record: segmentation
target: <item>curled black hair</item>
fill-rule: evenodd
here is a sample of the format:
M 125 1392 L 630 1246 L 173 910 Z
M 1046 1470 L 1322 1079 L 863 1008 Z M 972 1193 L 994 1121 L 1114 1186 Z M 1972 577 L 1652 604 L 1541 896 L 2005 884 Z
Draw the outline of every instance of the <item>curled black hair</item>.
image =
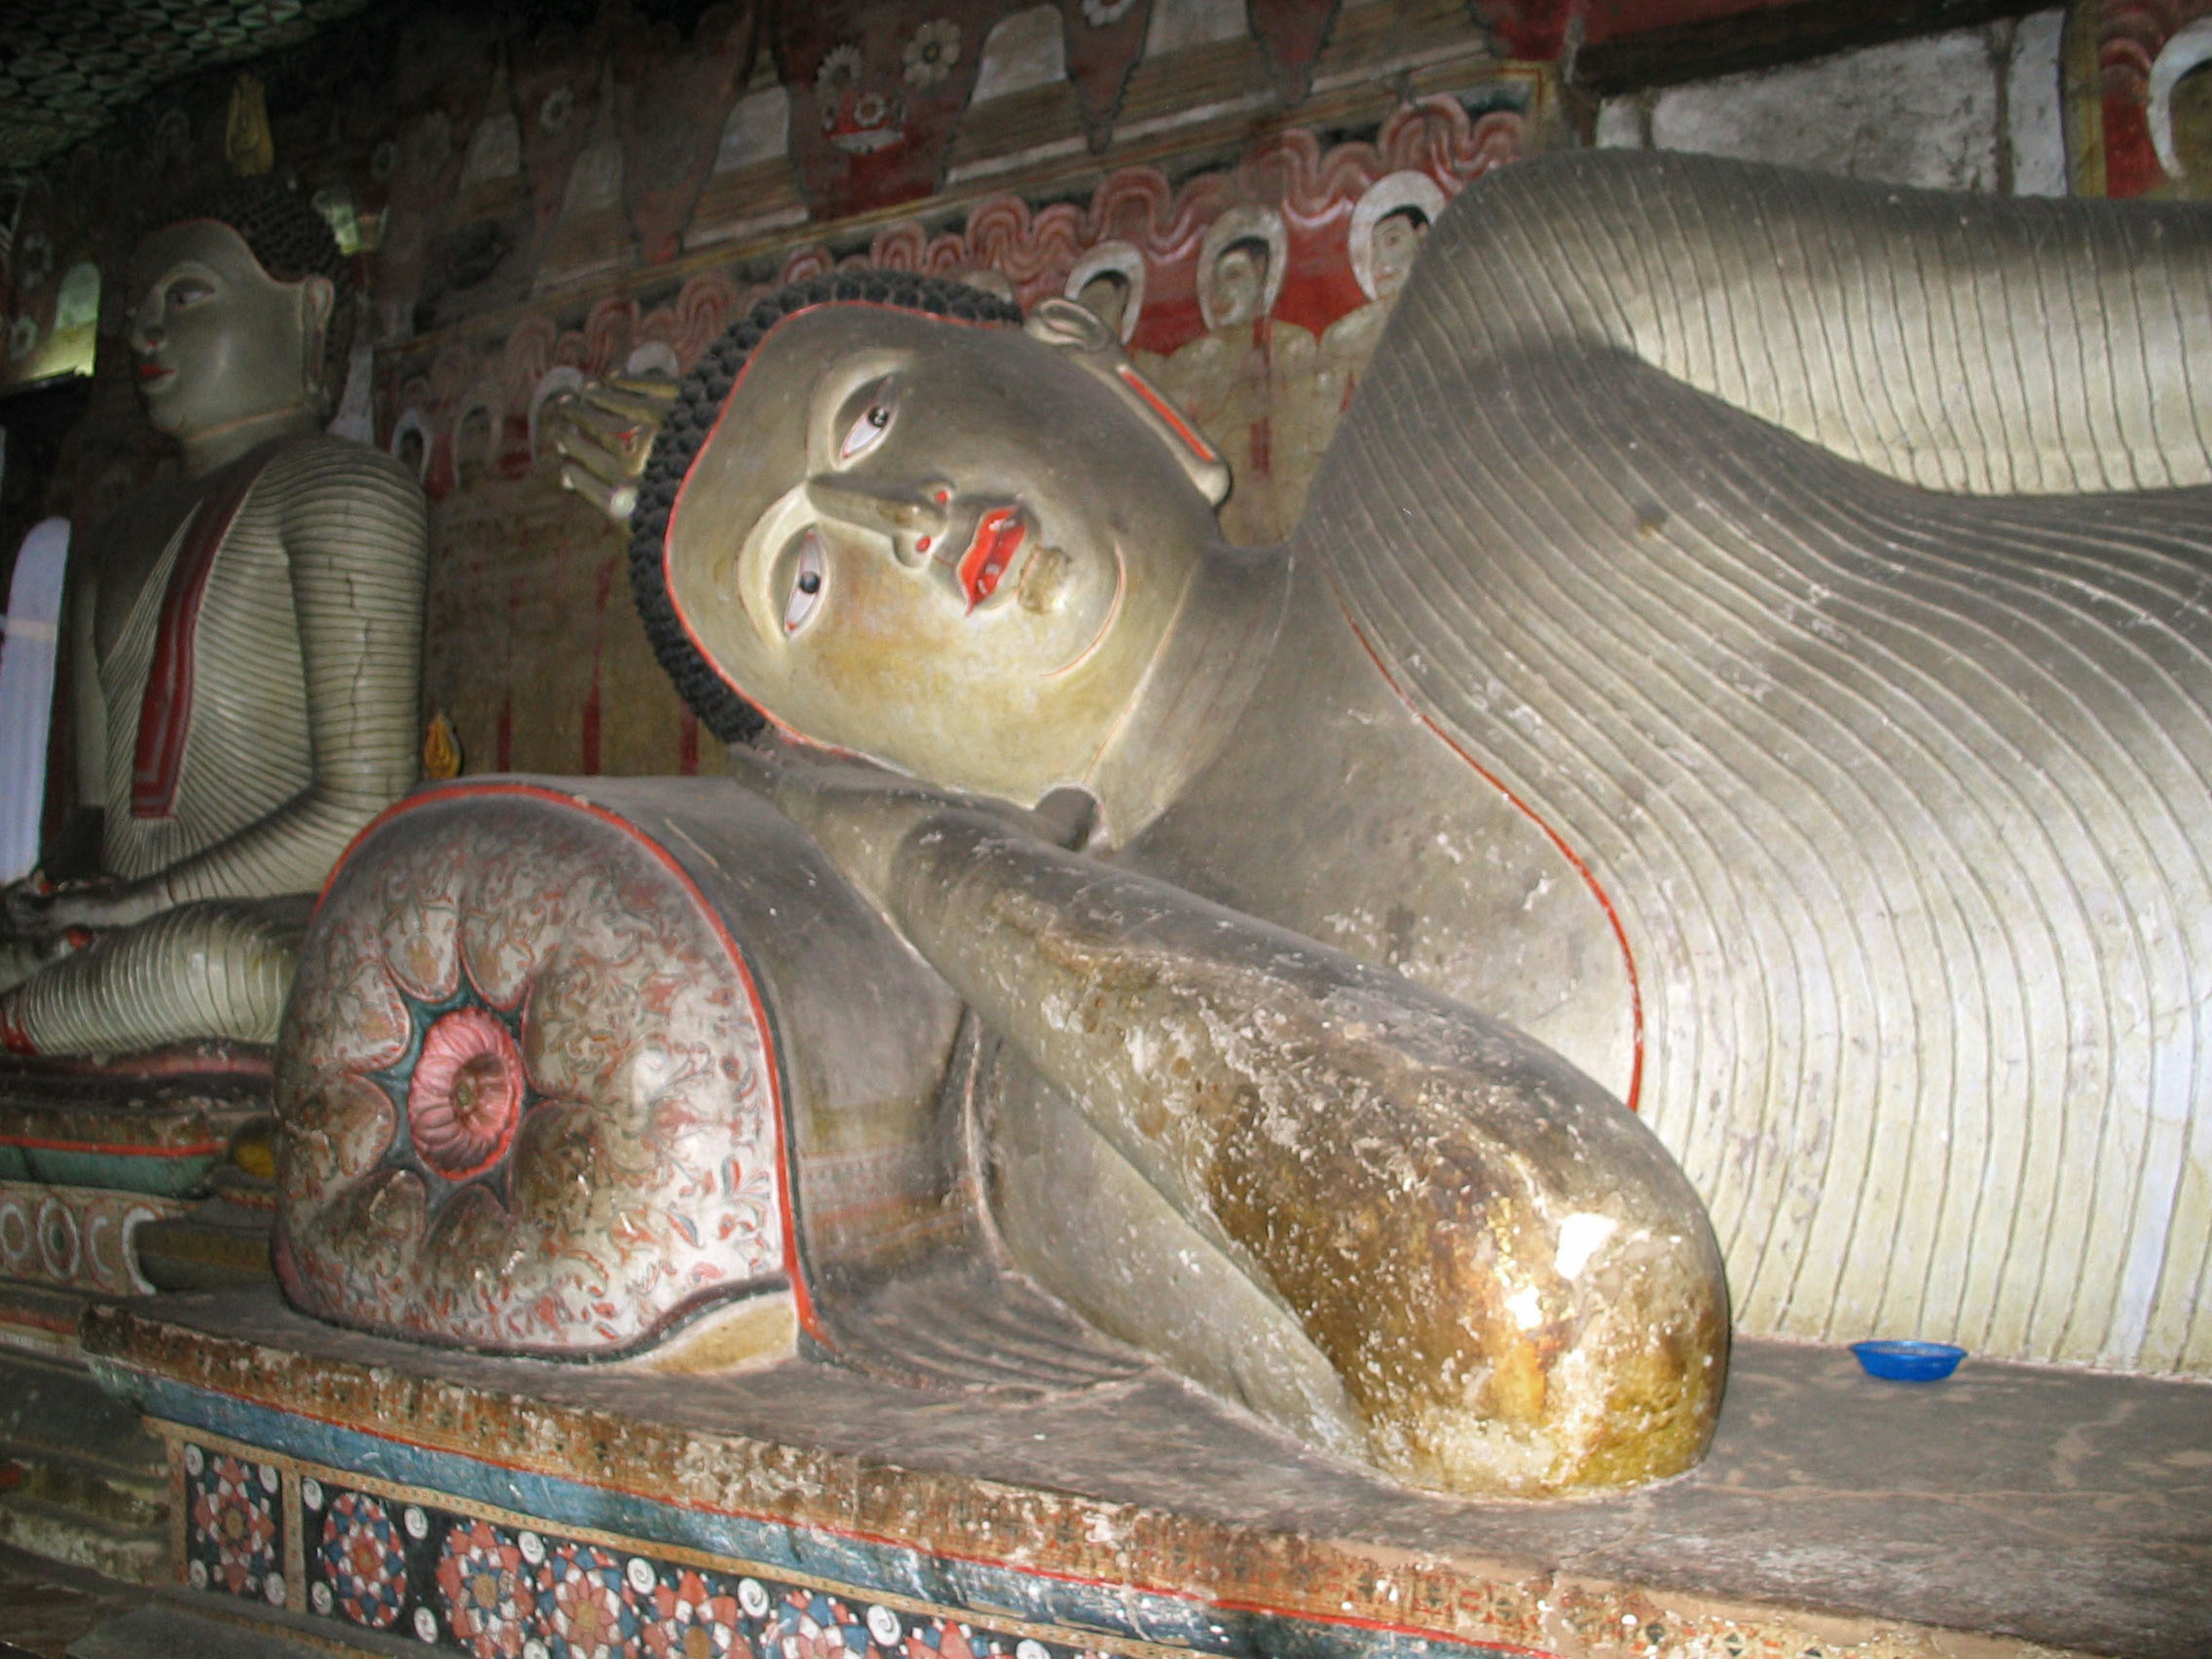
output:
M 703 355 L 683 384 L 675 404 L 661 427 L 643 472 L 631 521 L 630 572 L 634 597 L 656 656 L 684 700 L 712 732 L 726 744 L 750 741 L 766 724 L 759 709 L 736 692 L 695 647 L 678 620 L 665 580 L 665 539 L 675 498 L 753 348 L 783 319 L 813 306 L 838 303 L 874 304 L 978 323 L 1019 325 L 1022 313 L 1011 302 L 979 289 L 910 272 L 873 269 L 830 273 L 783 289 L 758 302 Z
M 327 221 L 295 191 L 266 177 L 224 179 L 194 193 L 169 223 L 205 219 L 219 222 L 237 233 L 267 276 L 277 283 L 292 283 L 318 274 L 331 282 L 335 301 L 325 328 L 321 384 L 331 399 L 339 396 L 344 385 L 356 319 L 354 265 L 341 250 Z

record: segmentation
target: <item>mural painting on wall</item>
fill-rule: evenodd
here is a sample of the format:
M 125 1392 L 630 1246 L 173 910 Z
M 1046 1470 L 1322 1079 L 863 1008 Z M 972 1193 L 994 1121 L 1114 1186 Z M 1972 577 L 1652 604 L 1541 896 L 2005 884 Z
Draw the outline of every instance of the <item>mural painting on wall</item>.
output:
M 1471 178 L 1542 143 L 1553 115 L 1551 9 L 1446 0 L 924 0 L 787 7 L 723 0 L 683 32 L 610 3 L 589 24 L 518 27 L 486 11 L 371 14 L 257 71 L 264 83 L 273 174 L 313 200 L 362 274 L 356 373 L 335 430 L 373 439 L 414 467 L 436 501 L 425 665 L 429 706 L 447 708 L 468 766 L 590 773 L 716 770 L 718 758 L 653 665 L 623 587 L 619 539 L 563 502 L 544 411 L 559 393 L 611 371 L 681 375 L 744 304 L 775 285 L 830 268 L 871 264 L 963 275 L 1027 304 L 1069 292 L 1103 312 L 1237 471 L 1225 522 L 1239 541 L 1272 542 L 1286 528 L 1425 223 Z M 103 334 L 90 417 L 73 441 L 52 507 L 92 526 L 171 461 L 136 409 L 119 293 L 99 294 L 163 203 L 228 171 L 234 73 L 181 85 L 47 166 L 15 217 L 3 378 L 28 379 Z M 341 63 L 350 90 L 335 103 L 325 94 Z
M 386 445 L 414 459 L 435 498 L 489 475 L 520 477 L 543 447 L 540 416 L 549 398 L 606 374 L 683 373 L 745 306 L 777 287 L 832 269 L 876 267 L 961 276 L 1027 305 L 1052 294 L 1076 296 L 1108 319 L 1132 349 L 1240 460 L 1241 420 L 1291 404 L 1297 452 L 1309 461 L 1325 441 L 1430 222 L 1465 182 L 1521 152 L 1528 124 L 1516 108 L 1471 116 L 1456 100 L 1438 96 L 1399 109 L 1373 141 L 1322 147 L 1310 133 L 1295 129 L 1256 144 L 1237 167 L 1199 174 L 1177 189 L 1154 167 L 1116 170 L 1085 204 L 1060 202 L 1035 210 L 1018 195 L 988 198 L 970 210 L 963 229 L 930 232 L 918 220 L 899 220 L 876 231 L 863 248 L 841 255 L 817 240 L 795 246 L 760 281 L 710 268 L 651 307 L 623 293 L 604 297 L 567 330 L 541 308 L 499 337 L 458 330 L 428 356 L 399 351 L 386 370 L 392 410 Z M 1240 494 L 1273 471 L 1263 439 L 1238 473 Z M 1249 523 L 1257 539 L 1273 539 L 1287 519 L 1276 509 Z
M 999 0 L 712 9 L 685 41 L 606 15 L 589 32 L 547 31 L 523 46 L 477 40 L 471 83 L 404 118 L 378 271 L 380 441 L 416 469 L 435 503 L 425 690 L 452 718 L 471 769 L 620 773 L 719 769 L 691 715 L 667 696 L 627 599 L 621 539 L 558 495 L 557 434 L 580 386 L 613 374 L 678 377 L 762 294 L 827 270 L 878 267 L 961 276 L 1024 305 L 1066 294 L 1098 311 L 1231 464 L 1237 483 L 1223 519 L 1234 540 L 1264 544 L 1285 535 L 1428 223 L 1469 179 L 1540 143 L 1553 106 L 1547 68 L 1503 60 L 1511 42 L 1454 0 L 1073 0 L 1024 7 Z
M 2069 21 L 2072 42 L 2067 68 L 2075 193 L 2089 195 L 2197 198 L 2212 198 L 2212 0 L 2077 0 Z

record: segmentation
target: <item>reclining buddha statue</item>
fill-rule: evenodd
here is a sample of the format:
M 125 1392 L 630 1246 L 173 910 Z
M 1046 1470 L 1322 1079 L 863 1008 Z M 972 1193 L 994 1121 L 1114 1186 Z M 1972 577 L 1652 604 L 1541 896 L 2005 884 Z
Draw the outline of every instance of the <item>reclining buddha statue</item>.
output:
M 82 804 L 100 811 L 101 877 L 54 891 L 34 880 L 10 890 L 0 944 L 0 1036 L 18 1054 L 114 1055 L 197 1038 L 273 1042 L 308 902 L 350 838 L 414 781 L 426 531 L 424 501 L 416 483 L 376 451 L 320 434 L 346 362 L 353 313 L 350 270 L 322 218 L 291 192 L 263 180 L 230 183 L 143 243 L 132 263 L 130 348 L 149 421 L 180 447 L 181 477 L 149 486 L 88 538 L 72 581 L 72 714 Z
M 617 1042 L 549 939 L 612 855 L 574 852 L 562 879 L 471 888 L 448 819 L 403 813 L 333 885 L 288 1040 L 283 1272 L 295 1301 L 349 1322 L 508 1352 L 617 1353 L 649 1344 L 718 1297 L 788 1292 L 808 1335 L 858 1363 L 952 1339 L 879 1293 L 950 1236 L 912 1194 L 972 1187 L 991 1249 L 1088 1322 L 1319 1447 L 1440 1490 L 1540 1495 L 1633 1485 L 1694 1463 L 1718 1411 L 1733 1309 L 1764 1329 L 1834 1338 L 1887 1324 L 2046 1357 L 2109 1338 L 2120 1306 L 2164 1341 L 2201 1297 L 2208 1243 L 2143 1179 L 2114 1227 L 2126 1298 L 2063 1256 L 2068 1170 L 2203 1121 L 2212 886 L 2197 831 L 2211 819 L 2212 219 L 2184 210 L 1952 198 L 1690 158 L 1578 155 L 1515 166 L 1471 185 L 1437 222 L 1286 545 L 1230 547 L 1212 514 L 1230 482 L 1214 450 L 1080 307 L 1052 300 L 1023 317 L 988 296 L 893 272 L 842 272 L 763 302 L 703 360 L 658 436 L 633 514 L 635 587 L 663 661 L 748 779 L 721 809 L 631 789 L 593 797 L 716 902 L 738 989 L 676 966 L 594 972 L 619 1025 L 659 994 L 649 1038 Z M 685 948 L 592 945 L 599 963 L 705 960 L 703 927 Z M 592 1264 L 506 1282 L 461 1265 L 482 1258 Z M 393 1070 L 444 1030 L 454 1046 L 431 1084 Z

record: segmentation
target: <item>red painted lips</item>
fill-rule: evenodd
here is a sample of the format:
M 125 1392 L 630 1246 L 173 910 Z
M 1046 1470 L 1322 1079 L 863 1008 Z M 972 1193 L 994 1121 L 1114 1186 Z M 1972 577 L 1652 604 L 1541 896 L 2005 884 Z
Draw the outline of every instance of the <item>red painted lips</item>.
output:
M 1018 507 L 1002 507 L 986 512 L 979 521 L 970 544 L 957 562 L 957 574 L 970 612 L 994 592 L 1018 553 L 1026 532 Z

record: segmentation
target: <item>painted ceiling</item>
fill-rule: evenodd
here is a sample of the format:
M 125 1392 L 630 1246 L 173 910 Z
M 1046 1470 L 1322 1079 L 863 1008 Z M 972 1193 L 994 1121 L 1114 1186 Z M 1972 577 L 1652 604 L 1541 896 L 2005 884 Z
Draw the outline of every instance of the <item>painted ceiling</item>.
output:
M 368 0 L 0 0 L 0 169 L 32 166 L 102 127 L 113 113 L 181 76 L 247 59 L 306 40 L 322 26 L 364 9 Z

